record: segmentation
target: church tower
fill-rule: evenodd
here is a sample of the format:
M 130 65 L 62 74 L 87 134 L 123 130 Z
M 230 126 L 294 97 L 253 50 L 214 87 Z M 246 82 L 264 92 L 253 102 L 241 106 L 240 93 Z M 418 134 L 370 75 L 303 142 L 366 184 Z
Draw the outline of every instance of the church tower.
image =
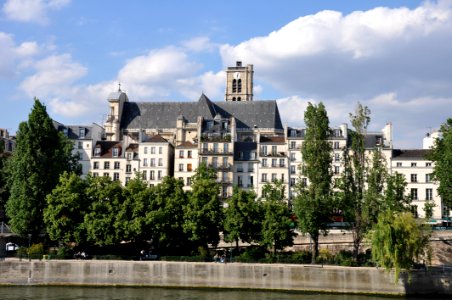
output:
M 228 67 L 226 71 L 227 77 L 225 97 L 225 101 L 253 101 L 253 65 L 250 64 L 243 68 L 241 61 L 237 61 L 235 67 Z

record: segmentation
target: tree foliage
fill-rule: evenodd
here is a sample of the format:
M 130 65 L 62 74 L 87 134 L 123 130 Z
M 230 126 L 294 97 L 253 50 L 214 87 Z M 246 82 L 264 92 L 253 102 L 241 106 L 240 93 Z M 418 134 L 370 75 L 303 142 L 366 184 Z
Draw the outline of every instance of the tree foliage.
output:
M 219 195 L 220 190 L 219 185 L 216 181 L 216 175 L 214 169 L 207 167 L 204 163 L 200 165 L 192 179 L 192 191 L 188 193 L 188 201 L 184 211 L 185 219 L 183 227 L 189 238 L 193 242 L 197 243 L 199 247 L 207 249 L 208 244 L 217 245 L 219 241 L 219 235 L 222 216 L 222 210 Z
M 370 234 L 370 238 L 372 247 L 372 256 L 374 261 L 379 265 L 383 267 L 387 270 L 395 269 L 395 281 L 397 282 L 401 270 L 410 270 L 414 263 L 422 260 L 425 262 L 430 260 L 430 253 L 429 242 L 430 232 L 425 226 L 418 224 L 410 212 L 395 213 L 387 211 L 381 215 L 373 230 Z
M 7 173 L 6 168 L 7 160 L 9 156 L 7 152 L 5 152 L 5 145 L 4 141 L 0 139 L 0 214 L 3 214 L 7 200 L 9 197 L 9 192 L 7 186 Z
M 321 231 L 326 232 L 327 228 L 327 224 L 331 222 L 331 215 L 333 211 L 332 202 L 332 148 L 328 140 L 330 134 L 329 121 L 325 107 L 321 102 L 318 106 L 309 103 L 304 116 L 306 127 L 305 141 L 302 146 L 302 155 L 303 159 L 302 168 L 302 174 L 307 177 L 310 184 L 306 187 L 299 185 L 297 195 L 294 200 L 294 210 L 298 219 L 298 226 L 301 231 L 310 235 L 314 244 L 313 254 L 312 258 L 314 262 L 318 254 L 318 240 Z
M 10 224 L 14 232 L 23 234 L 30 233 L 37 235 L 43 230 L 43 212 L 46 202 L 46 197 L 58 183 L 59 177 L 64 171 L 81 171 L 76 158 L 72 154 L 72 143 L 62 134 L 56 130 L 51 119 L 48 115 L 45 106 L 36 98 L 27 122 L 22 122 L 18 127 L 16 148 L 8 166 L 8 183 L 11 194 L 7 204 L 7 214 L 10 220 Z
M 285 186 L 280 182 L 278 181 L 272 184 L 268 183 L 263 187 L 263 195 L 261 200 L 263 201 L 263 212 L 261 244 L 270 248 L 273 248 L 274 254 L 278 250 L 283 249 L 284 247 L 293 245 L 294 232 L 291 226 L 292 221 L 291 218 L 291 213 L 288 207 L 285 197 Z
M 86 181 L 81 178 L 77 174 L 64 172 L 60 177 L 59 183 L 47 197 L 47 204 L 44 210 L 44 220 L 47 232 L 51 240 L 58 241 L 68 244 L 71 243 L 83 243 L 86 239 L 86 232 L 84 229 L 84 217 L 88 204 L 87 198 L 85 192 L 87 186 Z
M 435 140 L 434 146 L 429 156 L 429 159 L 435 162 L 433 173 L 433 179 L 439 182 L 438 192 L 441 197 L 444 204 L 445 205 L 450 208 L 452 207 L 452 173 L 451 169 L 452 163 L 452 118 L 448 118 L 446 122 L 442 125 L 440 129 L 441 137 Z
M 256 201 L 256 194 L 252 191 L 248 191 L 235 187 L 234 186 L 232 197 L 227 202 L 227 206 L 224 211 L 224 218 L 223 222 L 224 232 L 224 240 L 228 242 L 235 241 L 237 249 L 240 240 L 243 242 L 250 243 L 255 241 L 259 241 L 260 237 L 261 227 L 262 211 L 260 203 Z

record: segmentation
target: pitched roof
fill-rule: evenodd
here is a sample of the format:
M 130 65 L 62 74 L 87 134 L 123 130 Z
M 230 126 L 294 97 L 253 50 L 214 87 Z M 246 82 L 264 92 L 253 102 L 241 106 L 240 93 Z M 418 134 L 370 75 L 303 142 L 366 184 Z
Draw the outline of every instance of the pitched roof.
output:
M 115 141 L 100 141 L 96 142 L 95 148 L 100 148 L 101 150 L 100 155 L 96 155 L 93 157 L 109 158 L 113 157 L 113 148 L 117 147 L 119 149 L 118 153 L 118 157 L 121 157 L 122 153 L 122 147 L 121 142 Z
M 125 102 L 121 122 L 121 129 L 169 128 L 175 128 L 177 119 L 183 117 L 188 123 L 196 123 L 198 116 L 208 119 L 212 119 L 218 114 L 226 118 L 233 116 L 236 118 L 236 122 L 237 128 L 251 128 L 255 127 L 264 128 L 272 128 L 283 129 L 283 128 L 276 100 L 268 101 L 230 102 L 212 102 L 203 93 L 197 102 Z
M 185 141 L 187 142 L 184 142 L 177 146 L 176 148 L 197 148 L 197 144 L 195 144 L 189 141 Z
M 168 141 L 161 136 L 162 135 L 157 134 L 152 136 L 146 136 L 146 134 L 143 138 L 143 142 L 154 143 L 167 143 Z
M 429 160 L 426 158 L 427 154 L 432 150 L 428 149 L 395 149 L 391 152 L 393 152 L 393 159 L 420 159 Z
M 263 143 L 270 143 L 285 144 L 285 138 L 281 136 L 261 136 L 260 138 L 260 142 Z

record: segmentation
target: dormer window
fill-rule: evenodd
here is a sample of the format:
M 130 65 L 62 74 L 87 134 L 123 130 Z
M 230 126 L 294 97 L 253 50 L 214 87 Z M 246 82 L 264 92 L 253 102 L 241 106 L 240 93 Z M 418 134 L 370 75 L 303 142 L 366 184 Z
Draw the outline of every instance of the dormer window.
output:
M 207 123 L 207 127 L 208 129 L 212 129 L 213 127 L 213 121 L 208 121 Z
M 79 137 L 80 139 L 84 139 L 85 137 L 85 128 L 79 128 Z
M 68 136 L 68 128 L 63 128 L 63 134 L 66 136 Z
M 119 148 L 118 147 L 114 147 L 112 153 L 113 157 L 118 157 L 119 155 Z
M 94 156 L 100 156 L 101 154 L 101 148 L 100 147 L 96 147 L 94 152 Z

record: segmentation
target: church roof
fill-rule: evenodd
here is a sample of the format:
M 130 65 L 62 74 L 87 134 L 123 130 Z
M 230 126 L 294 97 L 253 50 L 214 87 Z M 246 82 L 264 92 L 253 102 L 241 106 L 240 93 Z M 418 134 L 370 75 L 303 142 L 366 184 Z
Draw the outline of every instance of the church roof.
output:
M 175 128 L 177 119 L 183 116 L 186 121 L 190 123 L 196 123 L 198 116 L 212 120 L 218 114 L 225 118 L 235 116 L 237 128 L 252 128 L 256 127 L 263 128 L 272 128 L 283 129 L 283 128 L 276 101 L 223 102 L 213 102 L 206 96 L 203 93 L 197 102 L 125 102 L 122 115 L 121 124 L 121 129 L 169 128 Z

